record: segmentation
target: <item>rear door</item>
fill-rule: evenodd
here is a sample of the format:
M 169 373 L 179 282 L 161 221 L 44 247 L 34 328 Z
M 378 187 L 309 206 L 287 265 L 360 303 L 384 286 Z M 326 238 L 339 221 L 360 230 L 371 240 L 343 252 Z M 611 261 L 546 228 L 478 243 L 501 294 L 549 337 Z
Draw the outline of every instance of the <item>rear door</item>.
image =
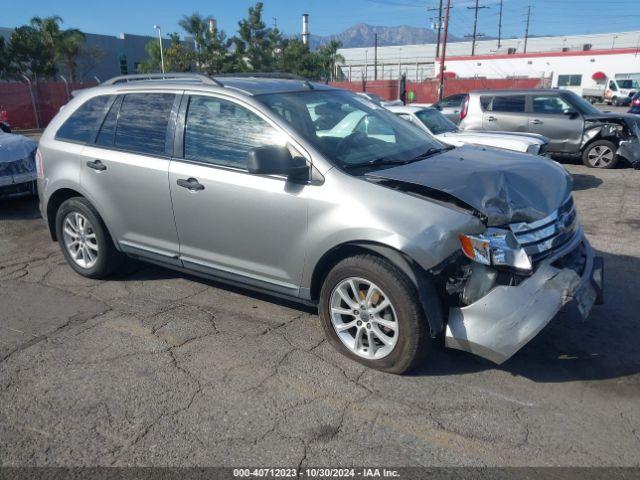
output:
M 559 95 L 549 94 L 530 95 L 529 132 L 543 135 L 549 138 L 549 151 L 555 152 L 572 153 L 579 151 L 583 132 L 583 118 L 570 104 Z
M 173 145 L 174 120 L 180 96 L 172 92 L 150 92 L 146 93 L 132 93 L 120 96 L 113 102 L 96 138 L 84 148 L 81 175 L 81 184 L 100 213 L 123 250 L 178 265 L 178 239 L 174 220 L 168 180 L 170 155 Z
M 526 96 L 523 94 L 508 94 L 506 95 L 482 95 L 480 99 L 483 109 L 483 116 L 482 129 L 486 131 L 495 131 L 528 132 L 528 114 L 526 111 Z
M 186 267 L 214 276 L 294 296 L 298 294 L 304 265 L 307 224 L 307 198 L 309 186 L 293 183 L 281 176 L 249 174 L 247 170 L 247 155 L 250 150 L 259 146 L 280 145 L 287 142 L 287 135 L 249 106 L 241 104 L 234 100 L 211 95 L 194 95 L 184 98 L 180 110 L 175 157 L 171 163 L 169 179 L 180 243 L 180 257 Z

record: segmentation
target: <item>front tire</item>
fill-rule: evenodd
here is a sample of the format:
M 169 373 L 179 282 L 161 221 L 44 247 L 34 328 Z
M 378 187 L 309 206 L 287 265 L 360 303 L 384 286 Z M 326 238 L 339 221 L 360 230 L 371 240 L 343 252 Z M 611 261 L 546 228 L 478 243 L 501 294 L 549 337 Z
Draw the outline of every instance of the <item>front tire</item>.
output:
M 104 223 L 98 213 L 88 200 L 82 197 L 74 197 L 63 202 L 56 214 L 56 231 L 58 242 L 65 258 L 73 270 L 85 277 L 97 279 L 105 278 L 122 266 L 125 257 L 122 253 L 118 252 Z
M 616 154 L 617 147 L 613 142 L 606 140 L 599 140 L 587 145 L 583 152 L 582 157 L 584 165 L 591 168 L 610 169 L 615 167 L 618 161 L 618 158 Z
M 428 325 L 415 288 L 407 276 L 387 260 L 373 255 L 358 255 L 343 260 L 333 267 L 326 277 L 320 293 L 319 313 L 327 339 L 339 351 L 348 357 L 369 367 L 391 373 L 402 374 L 416 367 L 424 358 L 434 341 L 429 334 Z

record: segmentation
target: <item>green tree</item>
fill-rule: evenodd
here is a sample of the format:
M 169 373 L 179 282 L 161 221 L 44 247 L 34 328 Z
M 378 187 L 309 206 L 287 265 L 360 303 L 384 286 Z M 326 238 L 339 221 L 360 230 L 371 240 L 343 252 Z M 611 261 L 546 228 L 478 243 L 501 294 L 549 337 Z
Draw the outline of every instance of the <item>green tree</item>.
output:
M 327 81 L 334 81 L 338 75 L 337 65 L 345 62 L 345 58 L 337 52 L 342 46 L 341 42 L 332 39 L 328 44 L 320 47 L 316 53 L 320 65 L 322 70 L 320 74 L 321 79 Z
M 15 29 L 11 36 L 9 52 L 10 52 L 10 64 L 15 76 L 20 76 L 25 75 L 32 81 L 36 82 L 40 79 L 54 76 L 57 72 L 57 67 L 55 61 L 55 51 L 49 48 L 41 32 L 32 26 L 26 25 Z
M 138 73 L 152 73 L 161 71 L 161 58 L 159 41 L 155 39 L 147 42 L 145 46 L 145 49 L 147 53 L 147 59 L 138 65 Z
M 77 81 L 78 62 L 84 51 L 83 48 L 86 37 L 80 30 L 74 29 L 69 29 L 61 32 L 56 42 L 56 59 L 68 76 L 69 81 L 73 82 Z
M 13 77 L 15 73 L 11 64 L 11 54 L 9 46 L 3 37 L 0 36 L 0 78 L 8 79 Z
M 276 70 L 283 72 L 292 73 L 299 75 L 305 78 L 316 79 L 320 77 L 321 67 L 318 61 L 318 56 L 310 50 L 308 45 L 304 44 L 301 40 L 292 38 L 283 41 L 281 50 L 278 54 L 278 60 L 276 64 Z
M 185 72 L 191 70 L 195 52 L 191 50 L 182 42 L 180 40 L 178 33 L 173 33 L 168 35 L 171 42 L 164 52 L 165 68 L 166 71 L 175 72 Z
M 235 51 L 237 65 L 244 70 L 251 71 L 268 71 L 273 70 L 275 64 L 280 50 L 283 44 L 283 38 L 281 33 L 275 28 L 268 28 L 262 19 L 263 2 L 259 2 L 253 7 L 249 7 L 248 12 L 248 17 L 239 22 L 238 36 L 232 38 L 236 48 Z

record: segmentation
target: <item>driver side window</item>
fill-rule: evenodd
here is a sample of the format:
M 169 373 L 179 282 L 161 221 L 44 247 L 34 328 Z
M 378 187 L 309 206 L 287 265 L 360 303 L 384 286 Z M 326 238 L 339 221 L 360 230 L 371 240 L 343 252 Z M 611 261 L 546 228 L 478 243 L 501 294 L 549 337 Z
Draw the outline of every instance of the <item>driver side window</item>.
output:
M 256 114 L 241 106 L 232 102 L 214 97 L 198 96 L 190 97 L 186 118 L 184 137 L 184 158 L 201 162 L 245 169 L 249 151 L 259 146 L 281 145 L 279 132 Z
M 572 110 L 572 106 L 559 96 L 533 96 L 532 101 L 532 108 L 534 113 L 545 114 L 556 114 L 560 115 L 568 110 Z

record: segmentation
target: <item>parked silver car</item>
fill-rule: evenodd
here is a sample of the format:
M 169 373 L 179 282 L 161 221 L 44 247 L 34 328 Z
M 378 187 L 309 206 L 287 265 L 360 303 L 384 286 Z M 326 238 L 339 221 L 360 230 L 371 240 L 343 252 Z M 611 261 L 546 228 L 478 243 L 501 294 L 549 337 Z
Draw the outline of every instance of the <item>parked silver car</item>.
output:
M 113 79 L 99 87 L 79 92 L 51 123 L 42 136 L 39 186 L 41 211 L 71 268 L 85 277 L 102 278 L 116 270 L 127 255 L 172 268 L 316 305 L 329 342 L 349 357 L 377 369 L 400 374 L 415 366 L 434 345 L 433 339 L 444 333 L 448 346 L 469 351 L 500 363 L 509 358 L 547 324 L 570 299 L 585 317 L 602 290 L 602 264 L 589 245 L 577 219 L 569 175 L 554 161 L 519 153 L 471 147 L 449 148 L 381 107 L 353 93 L 302 80 L 165 75 L 146 81 L 134 76 Z M 366 112 L 363 130 L 326 133 L 354 110 Z
M 549 138 L 549 153 L 559 155 L 581 155 L 584 165 L 594 168 L 613 168 L 622 157 L 636 168 L 640 168 L 640 122 L 631 115 L 609 113 L 600 111 L 588 102 L 571 91 L 563 90 L 491 90 L 470 92 L 464 103 L 459 126 L 462 130 L 504 131 L 537 133 Z

